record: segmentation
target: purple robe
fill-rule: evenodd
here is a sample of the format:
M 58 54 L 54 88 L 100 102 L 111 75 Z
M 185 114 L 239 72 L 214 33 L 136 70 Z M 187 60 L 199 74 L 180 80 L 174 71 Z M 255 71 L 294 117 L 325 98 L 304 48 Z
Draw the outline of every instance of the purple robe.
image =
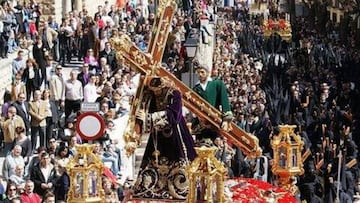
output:
M 149 130 L 150 134 L 137 179 L 133 188 L 134 192 L 133 198 L 150 199 L 162 199 L 185 200 L 188 192 L 188 185 L 182 183 L 187 183 L 188 179 L 185 173 L 185 165 L 196 157 L 196 153 L 194 147 L 194 141 L 188 129 L 184 118 L 182 115 L 182 104 L 181 93 L 177 90 L 167 88 L 162 97 L 156 97 L 152 94 L 144 97 L 148 104 L 148 115 L 143 124 L 145 129 Z M 160 154 L 158 157 L 158 162 L 153 154 L 155 150 L 155 145 Z M 161 123 L 159 126 L 157 123 Z

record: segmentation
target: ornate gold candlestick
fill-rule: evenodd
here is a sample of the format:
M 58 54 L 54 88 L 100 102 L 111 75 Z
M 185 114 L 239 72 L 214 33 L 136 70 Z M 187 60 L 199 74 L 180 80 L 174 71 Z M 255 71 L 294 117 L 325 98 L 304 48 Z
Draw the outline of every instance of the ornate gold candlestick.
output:
M 279 127 L 280 131 L 279 135 L 273 137 L 271 141 L 271 145 L 273 149 L 274 156 L 272 168 L 272 171 L 274 175 L 278 176 L 279 187 L 280 186 L 294 195 L 298 190 L 296 186 L 290 181 L 291 177 L 303 174 L 304 172 L 301 153 L 304 143 L 299 135 L 295 134 L 294 129 L 295 131 L 296 125 L 281 125 Z
M 198 156 L 191 164 L 187 166 L 186 170 L 188 174 L 189 178 L 189 192 L 187 200 L 187 203 L 192 203 L 197 202 L 197 196 L 200 195 L 200 201 L 209 203 L 212 202 L 222 203 L 225 202 L 224 187 L 224 183 L 227 170 L 222 164 L 222 163 L 215 158 L 215 154 L 216 148 L 212 147 L 206 147 L 195 148 Z M 198 185 L 200 188 L 200 192 L 198 195 Z M 215 191 L 215 200 L 214 197 L 214 193 Z
M 105 202 L 105 194 L 102 188 L 102 184 L 101 175 L 103 171 L 104 166 L 102 162 L 98 156 L 93 153 L 95 145 L 84 144 L 76 146 L 77 153 L 74 158 L 70 161 L 66 167 L 68 173 L 70 177 L 70 189 L 69 189 L 67 202 L 72 203 L 95 202 Z

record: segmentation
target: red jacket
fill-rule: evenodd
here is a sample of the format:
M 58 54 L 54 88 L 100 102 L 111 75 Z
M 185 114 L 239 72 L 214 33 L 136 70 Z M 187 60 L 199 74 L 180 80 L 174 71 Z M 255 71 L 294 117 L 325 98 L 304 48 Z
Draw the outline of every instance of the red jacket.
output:
M 22 203 L 41 203 L 41 199 L 39 195 L 35 193 L 27 194 L 28 193 L 25 193 L 21 194 L 20 198 Z
M 110 181 L 114 184 L 116 184 L 117 178 L 111 171 L 109 168 L 105 167 L 104 166 L 103 173 L 106 177 L 110 179 Z
M 30 34 L 33 35 L 37 32 L 36 26 L 34 22 L 30 22 L 29 24 Z

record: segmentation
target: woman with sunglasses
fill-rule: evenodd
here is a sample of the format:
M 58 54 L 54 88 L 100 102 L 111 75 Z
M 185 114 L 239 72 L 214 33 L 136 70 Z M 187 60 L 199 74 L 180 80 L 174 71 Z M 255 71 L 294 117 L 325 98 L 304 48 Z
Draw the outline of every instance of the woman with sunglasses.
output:
M 15 183 L 9 182 L 7 185 L 6 191 L 6 195 L 5 199 L 1 202 L 7 203 L 9 203 L 14 199 L 19 198 L 19 194 Z
M 89 65 L 89 69 L 91 72 L 94 68 L 96 70 L 98 66 L 99 66 L 98 61 L 93 49 L 88 49 L 87 52 L 86 56 L 84 58 L 84 63 Z

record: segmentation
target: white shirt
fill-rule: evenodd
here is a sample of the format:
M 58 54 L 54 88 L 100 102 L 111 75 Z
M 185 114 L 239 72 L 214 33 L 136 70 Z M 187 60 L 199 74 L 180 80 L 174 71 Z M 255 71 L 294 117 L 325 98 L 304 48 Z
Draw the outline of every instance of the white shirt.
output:
M 105 36 L 105 38 L 100 40 L 100 49 L 98 50 L 103 51 L 105 49 L 105 45 L 107 41 L 108 43 L 108 40 Z
M 2 21 L 0 21 L 0 33 L 4 32 L 3 31 L 4 26 Z
M 95 84 L 89 83 L 86 86 L 85 84 L 84 91 L 84 102 L 95 102 L 96 100 L 99 96 L 97 93 L 97 86 L 96 88 Z
M 52 76 L 52 71 L 53 67 L 50 65 L 51 66 L 46 66 L 46 75 L 47 81 L 50 81 Z
M 203 83 L 198 82 L 204 91 L 206 91 L 206 88 L 209 81 L 212 81 L 212 78 L 209 78 Z
M 33 79 L 35 76 L 34 68 L 33 67 L 29 67 L 29 79 Z
M 72 80 L 67 80 L 66 84 L 65 85 L 65 99 L 72 100 L 81 100 L 83 97 L 83 90 L 82 83 L 78 80 L 70 81 Z
M 22 87 L 25 86 L 24 82 L 21 81 L 19 82 L 16 81 L 15 84 L 16 82 L 15 89 L 18 94 L 20 92 Z
M 51 106 L 50 101 L 48 100 L 44 100 L 46 103 L 48 109 L 48 113 L 47 117 L 52 117 Z
M 51 172 L 53 168 L 53 166 L 51 165 L 47 165 L 49 166 L 41 167 L 40 168 L 40 169 L 42 173 L 45 180 L 45 183 L 47 183 L 49 178 L 51 174 Z

